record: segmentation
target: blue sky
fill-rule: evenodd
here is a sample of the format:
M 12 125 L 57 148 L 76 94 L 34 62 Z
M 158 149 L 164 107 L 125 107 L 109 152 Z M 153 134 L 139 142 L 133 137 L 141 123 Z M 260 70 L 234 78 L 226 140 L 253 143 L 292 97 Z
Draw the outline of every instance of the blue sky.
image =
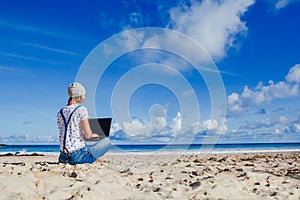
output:
M 24 1 L 13 0 L 1 2 L 0 9 L 0 105 L 1 114 L 0 143 L 57 143 L 56 113 L 67 101 L 66 87 L 76 79 L 87 84 L 88 93 L 86 104 L 92 117 L 114 117 L 111 136 L 113 143 L 140 143 L 217 142 L 224 143 L 247 142 L 300 142 L 300 56 L 299 52 L 300 40 L 300 0 L 258 0 L 192 1 L 184 0 L 168 2 L 162 0 L 154 1 L 143 0 L 127 1 L 116 0 L 110 1 L 44 1 L 32 0 Z M 108 66 L 84 67 L 92 59 L 101 65 L 112 54 L 118 55 Z M 194 51 L 193 44 L 197 44 L 201 50 Z M 96 54 L 101 47 L 105 47 L 102 53 Z M 181 36 L 186 39 L 182 42 L 177 36 Z M 98 77 L 101 69 L 106 70 Z M 91 77 L 98 78 L 95 83 Z M 149 30 L 145 27 L 157 27 Z M 168 37 L 162 38 L 166 32 Z M 117 45 L 113 41 L 121 41 Z M 86 69 L 87 75 L 82 75 Z

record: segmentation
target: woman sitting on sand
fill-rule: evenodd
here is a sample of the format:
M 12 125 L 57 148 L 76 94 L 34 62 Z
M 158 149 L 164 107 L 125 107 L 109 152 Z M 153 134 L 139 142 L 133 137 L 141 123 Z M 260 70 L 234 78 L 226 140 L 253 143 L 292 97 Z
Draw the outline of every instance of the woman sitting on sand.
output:
M 69 100 L 67 105 L 58 112 L 57 117 L 57 123 L 59 131 L 60 151 L 59 162 L 72 164 L 93 163 L 100 157 L 106 153 L 110 147 L 110 140 L 106 138 L 100 140 L 99 135 L 92 133 L 89 123 L 89 117 L 88 113 L 87 108 L 80 104 L 84 103 L 86 90 L 80 83 L 75 82 L 69 86 L 68 89 Z M 89 139 L 98 140 L 91 148 L 87 148 L 85 144 L 85 138 Z

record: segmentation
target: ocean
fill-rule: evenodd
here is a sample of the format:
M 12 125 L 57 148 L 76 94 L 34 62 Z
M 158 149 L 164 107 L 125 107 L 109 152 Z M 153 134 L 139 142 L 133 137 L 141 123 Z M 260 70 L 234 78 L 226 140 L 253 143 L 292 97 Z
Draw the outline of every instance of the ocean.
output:
M 273 153 L 296 152 L 300 152 L 300 143 L 256 143 L 258 144 L 250 143 L 244 143 L 242 144 L 226 144 L 204 145 L 199 144 L 185 145 L 164 145 L 160 144 L 146 145 L 112 145 L 108 153 L 109 154 L 209 154 L 207 153 L 214 154 L 235 153 L 233 154 L 242 153 Z M 0 155 L 4 155 L 9 153 L 14 154 L 27 154 L 38 153 L 46 155 L 58 155 L 59 151 L 59 145 L 54 144 L 17 144 L 15 145 L 0 145 Z

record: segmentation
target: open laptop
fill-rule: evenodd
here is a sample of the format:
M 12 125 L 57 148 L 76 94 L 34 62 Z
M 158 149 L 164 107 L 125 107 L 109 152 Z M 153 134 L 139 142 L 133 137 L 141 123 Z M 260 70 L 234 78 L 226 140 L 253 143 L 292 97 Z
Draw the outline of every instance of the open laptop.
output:
M 97 134 L 100 136 L 100 140 L 101 139 L 105 137 L 108 137 L 110 132 L 112 118 L 93 118 L 89 119 L 89 122 L 92 132 Z M 93 140 L 92 138 L 91 140 Z

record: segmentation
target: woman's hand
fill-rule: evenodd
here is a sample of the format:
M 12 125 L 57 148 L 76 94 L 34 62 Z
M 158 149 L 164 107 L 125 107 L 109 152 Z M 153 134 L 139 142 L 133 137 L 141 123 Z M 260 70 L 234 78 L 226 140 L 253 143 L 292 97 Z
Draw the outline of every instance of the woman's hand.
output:
M 88 138 L 94 140 L 99 140 L 100 138 L 101 137 L 97 134 L 93 133 L 91 137 L 92 138 Z

